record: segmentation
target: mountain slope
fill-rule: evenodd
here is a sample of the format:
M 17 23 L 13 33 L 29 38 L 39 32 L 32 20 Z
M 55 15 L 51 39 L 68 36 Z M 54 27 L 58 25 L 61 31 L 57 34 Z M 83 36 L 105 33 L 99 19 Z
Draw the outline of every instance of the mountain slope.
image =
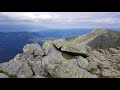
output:
M 120 32 L 109 30 L 107 30 L 98 28 L 94 30 L 90 33 L 88 34 L 86 34 L 75 39 L 74 42 L 85 44 L 89 45 L 95 48 L 100 48 L 104 49 L 113 48 L 111 47 L 116 48 L 120 46 Z

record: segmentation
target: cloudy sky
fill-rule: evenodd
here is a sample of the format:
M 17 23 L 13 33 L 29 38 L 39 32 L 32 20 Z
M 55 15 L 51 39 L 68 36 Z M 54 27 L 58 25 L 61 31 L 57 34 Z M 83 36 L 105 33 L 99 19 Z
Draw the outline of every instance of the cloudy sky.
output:
M 26 25 L 41 26 L 51 28 L 99 28 L 97 27 L 106 28 L 120 28 L 120 12 L 0 12 L 0 25 L 8 25 L 6 24 L 13 25 Z

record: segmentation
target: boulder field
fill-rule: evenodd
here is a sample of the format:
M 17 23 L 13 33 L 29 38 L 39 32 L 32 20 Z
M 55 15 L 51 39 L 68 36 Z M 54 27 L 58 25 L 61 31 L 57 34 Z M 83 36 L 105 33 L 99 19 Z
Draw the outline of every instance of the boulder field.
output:
M 98 29 L 93 30 L 91 33 L 80 36 L 73 39 L 72 40 L 60 39 L 52 41 L 48 41 L 43 44 L 43 46 L 40 46 L 40 45 L 36 43 L 30 44 L 25 45 L 23 48 L 23 53 L 18 54 L 12 59 L 8 62 L 1 63 L 0 66 L 0 78 L 119 78 L 120 76 L 120 33 L 115 31 L 107 30 L 98 28 Z

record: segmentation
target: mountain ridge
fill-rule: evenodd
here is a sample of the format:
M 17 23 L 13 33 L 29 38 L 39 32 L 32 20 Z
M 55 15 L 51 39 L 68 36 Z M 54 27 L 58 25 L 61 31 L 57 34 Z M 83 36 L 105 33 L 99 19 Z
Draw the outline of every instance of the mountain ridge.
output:
M 72 39 L 66 41 L 65 39 L 61 39 L 51 40 L 46 42 L 41 46 L 37 43 L 28 44 L 23 47 L 23 53 L 18 54 L 12 59 L 8 62 L 1 63 L 0 66 L 0 78 L 120 78 L 120 53 L 119 42 L 115 47 L 114 45 L 116 44 L 120 37 L 120 32 L 116 32 L 102 29 L 97 29 L 90 33 L 82 36 L 76 37 Z M 106 47 L 106 43 L 108 43 L 109 41 L 110 40 L 110 43 L 116 43 Z M 95 47 L 100 44 L 101 44 L 105 45 L 101 48 L 102 47 Z M 88 44 L 93 44 L 93 46 L 92 46 Z

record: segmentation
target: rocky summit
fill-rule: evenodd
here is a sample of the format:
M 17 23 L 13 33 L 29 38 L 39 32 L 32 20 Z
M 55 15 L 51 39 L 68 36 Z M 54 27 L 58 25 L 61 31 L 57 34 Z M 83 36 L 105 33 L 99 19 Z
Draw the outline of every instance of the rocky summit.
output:
M 48 41 L 43 44 L 43 46 L 40 46 L 40 45 L 36 43 L 30 44 L 25 45 L 23 48 L 23 53 L 18 54 L 12 59 L 8 62 L 1 63 L 0 66 L 0 78 L 119 78 L 120 76 L 120 32 L 119 32 L 97 28 L 90 33 L 69 40 L 64 39 L 60 39 L 52 41 Z

